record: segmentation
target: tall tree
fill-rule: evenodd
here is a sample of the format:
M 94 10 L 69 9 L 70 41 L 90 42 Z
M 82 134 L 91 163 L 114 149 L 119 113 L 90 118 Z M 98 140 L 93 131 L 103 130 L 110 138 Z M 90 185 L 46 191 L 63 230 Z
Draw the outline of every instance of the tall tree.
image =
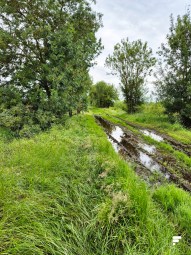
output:
M 135 112 L 137 106 L 142 103 L 143 99 L 143 87 L 145 80 L 146 76 L 151 73 L 151 68 L 155 63 L 155 59 L 152 55 L 152 49 L 148 48 L 147 43 L 144 43 L 140 40 L 134 41 L 131 43 L 128 39 L 124 39 L 119 43 L 114 46 L 114 50 L 113 55 L 109 55 L 106 60 L 106 66 L 112 69 L 113 73 L 118 75 L 121 81 L 121 87 L 129 112 L 131 113 Z
M 92 1 L 83 0 L 1 0 L 0 5 L 0 69 L 1 91 L 7 91 L 7 87 L 16 91 L 21 95 L 20 99 L 22 104 L 29 105 L 34 112 L 40 109 L 44 111 L 52 111 L 57 115 L 63 114 L 67 111 L 71 112 L 73 108 L 77 107 L 81 99 L 87 91 L 87 87 L 84 80 L 87 80 L 89 68 L 94 64 L 94 58 L 100 53 L 101 47 L 101 42 L 97 40 L 95 34 L 101 25 L 101 15 L 93 12 L 91 7 Z
M 184 124 L 191 125 L 191 23 L 190 10 L 186 14 L 182 16 L 178 16 L 176 22 L 171 14 L 171 21 L 169 34 L 167 36 L 167 44 L 162 44 L 161 49 L 158 53 L 161 56 L 159 68 L 157 76 L 156 86 L 157 86 L 158 93 L 164 104 L 169 115 L 175 114 L 179 116 Z

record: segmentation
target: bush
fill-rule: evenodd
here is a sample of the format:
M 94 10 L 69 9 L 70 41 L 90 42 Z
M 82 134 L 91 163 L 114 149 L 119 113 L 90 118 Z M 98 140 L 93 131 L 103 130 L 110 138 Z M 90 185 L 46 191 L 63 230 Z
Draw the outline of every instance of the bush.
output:
M 0 114 L 0 122 L 2 127 L 8 128 L 12 131 L 20 130 L 24 124 L 25 110 L 23 106 L 23 105 L 18 104 L 18 105 L 13 107 L 9 109 L 3 109 Z
M 38 133 L 42 130 L 41 129 L 39 125 L 29 125 L 25 124 L 21 130 L 19 131 L 19 135 L 20 137 L 24 137 L 29 138 Z
M 116 110 L 119 109 L 120 109 L 127 112 L 128 108 L 127 110 L 127 106 L 124 101 L 121 101 L 117 100 L 116 102 L 115 100 L 114 107 Z
M 91 105 L 102 108 L 107 108 L 114 105 L 115 100 L 119 99 L 118 98 L 118 94 L 117 91 L 114 87 L 113 85 L 108 84 L 103 81 L 100 81 L 93 86 L 91 87 L 90 96 L 90 101 Z
M 160 116 L 164 114 L 165 109 L 161 103 L 155 103 L 151 102 L 153 103 L 146 103 L 140 106 L 140 108 L 139 108 L 141 112 L 152 114 L 158 116 Z
M 22 104 L 19 104 L 9 109 L 1 109 L 0 116 L 0 126 L 14 132 L 17 136 L 30 137 L 37 133 L 38 133 L 42 130 L 45 130 L 49 128 L 54 124 L 65 123 L 66 117 L 66 115 L 61 116 L 55 116 L 53 112 L 49 111 L 46 111 L 42 109 L 34 110 L 30 107 Z

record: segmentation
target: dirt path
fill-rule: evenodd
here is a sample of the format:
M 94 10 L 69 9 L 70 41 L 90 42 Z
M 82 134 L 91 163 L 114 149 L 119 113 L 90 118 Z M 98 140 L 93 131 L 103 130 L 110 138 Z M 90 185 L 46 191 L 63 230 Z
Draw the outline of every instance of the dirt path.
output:
M 147 144 L 142 140 L 141 135 L 136 135 L 126 127 L 120 125 L 116 125 L 107 120 L 100 116 L 96 115 L 95 117 L 99 125 L 101 125 L 106 133 L 116 152 L 120 154 L 126 160 L 131 163 L 135 163 L 135 170 L 138 175 L 145 180 L 151 185 L 158 185 L 162 183 L 169 182 L 173 182 L 184 189 L 191 192 L 191 172 L 184 170 L 172 156 L 173 155 L 164 155 L 161 151 L 157 150 L 155 146 Z
M 161 133 L 160 132 L 153 129 L 146 128 L 142 126 L 128 121 L 122 118 L 112 115 L 106 114 L 109 116 L 120 120 L 124 122 L 128 125 L 139 130 L 144 130 L 149 132 L 150 133 L 156 134 L 158 136 L 163 138 L 165 142 L 168 142 L 174 149 L 182 152 L 189 156 L 191 156 L 191 145 L 184 144 L 180 142 L 165 134 Z

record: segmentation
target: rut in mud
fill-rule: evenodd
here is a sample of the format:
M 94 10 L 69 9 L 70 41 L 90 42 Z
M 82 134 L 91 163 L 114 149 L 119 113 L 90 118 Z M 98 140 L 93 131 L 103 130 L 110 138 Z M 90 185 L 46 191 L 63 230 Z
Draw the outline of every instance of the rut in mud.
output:
M 174 149 L 182 152 L 189 156 L 191 156 L 191 145 L 184 144 L 175 140 L 171 137 L 165 134 L 159 133 L 158 131 L 150 129 L 146 129 L 140 125 L 133 123 L 129 121 L 125 120 L 122 118 L 112 115 L 107 114 L 107 115 L 115 118 L 120 120 L 124 122 L 128 125 L 139 130 L 144 134 L 148 136 L 149 136 L 155 140 L 159 142 L 162 141 L 169 143 Z
M 98 122 L 104 129 L 107 135 L 109 140 L 113 146 L 116 152 L 120 154 L 126 161 L 130 162 L 135 165 L 135 170 L 138 175 L 146 181 L 150 185 L 159 185 L 168 182 L 174 182 L 179 186 L 191 192 L 191 172 L 184 171 L 170 155 L 164 155 L 159 151 L 158 151 L 154 145 L 150 145 L 146 143 L 141 138 L 141 136 L 136 135 L 131 131 L 124 127 L 119 125 L 115 125 L 101 117 L 96 115 L 95 117 Z M 148 135 L 153 135 L 153 139 L 158 139 L 158 141 L 164 141 L 164 138 L 154 133 L 148 133 Z M 151 132 L 146 130 L 141 129 L 140 132 Z

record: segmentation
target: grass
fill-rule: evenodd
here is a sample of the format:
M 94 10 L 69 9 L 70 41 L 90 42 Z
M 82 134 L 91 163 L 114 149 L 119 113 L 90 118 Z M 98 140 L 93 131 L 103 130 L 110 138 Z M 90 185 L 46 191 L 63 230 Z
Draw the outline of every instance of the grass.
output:
M 188 239 L 190 239 L 191 233 L 191 228 L 187 227 L 191 225 L 191 209 L 190 211 L 191 205 L 191 199 L 190 195 L 186 193 L 182 190 L 177 188 L 173 185 L 167 185 L 169 186 L 165 186 L 161 187 L 154 192 L 153 197 L 157 202 L 161 204 L 166 213 L 175 221 L 173 222 L 179 222 L 180 229 L 185 230 L 186 235 Z
M 82 116 L 75 116 L 67 121 L 65 127 L 59 126 L 53 128 L 48 132 L 40 134 L 30 139 L 13 140 L 8 143 L 5 139 L 1 139 L 0 150 L 0 254 L 5 255 L 35 255 L 74 255 L 78 254 L 89 255 L 173 255 L 190 254 L 188 238 L 183 238 L 179 244 L 172 246 L 172 237 L 180 233 L 185 237 L 191 227 L 181 220 L 181 216 L 187 207 L 187 224 L 191 217 L 189 208 L 190 202 L 187 202 L 187 193 L 176 188 L 177 195 L 186 197 L 178 211 L 169 209 L 165 205 L 165 195 L 168 190 L 162 192 L 158 191 L 153 195 L 148 189 L 145 183 L 138 178 L 130 167 L 115 152 L 102 129 L 96 123 L 92 116 L 86 115 Z M 170 212 L 172 219 L 168 219 Z

